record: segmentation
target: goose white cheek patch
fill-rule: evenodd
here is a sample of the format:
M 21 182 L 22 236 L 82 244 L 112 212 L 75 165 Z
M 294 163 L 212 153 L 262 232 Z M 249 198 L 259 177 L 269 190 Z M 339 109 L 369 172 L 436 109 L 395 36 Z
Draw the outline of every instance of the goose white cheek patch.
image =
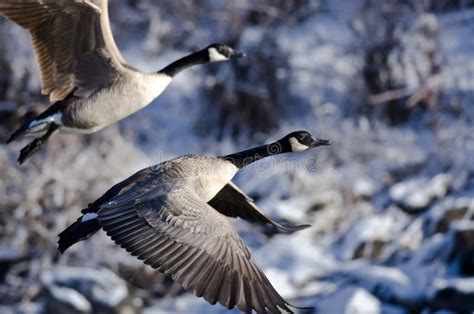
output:
M 309 148 L 308 146 L 304 145 L 297 141 L 297 139 L 293 137 L 292 136 L 289 140 L 291 147 L 292 151 L 295 152 L 306 150 Z
M 210 48 L 208 49 L 209 57 L 210 61 L 213 62 L 225 61 L 229 59 L 225 56 L 221 54 L 214 48 Z

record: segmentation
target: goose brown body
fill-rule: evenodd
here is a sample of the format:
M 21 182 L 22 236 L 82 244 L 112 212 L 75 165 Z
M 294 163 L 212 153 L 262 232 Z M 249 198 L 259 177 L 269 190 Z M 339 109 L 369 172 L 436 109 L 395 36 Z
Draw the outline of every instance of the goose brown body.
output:
M 107 0 L 1 0 L 0 5 L 0 13 L 19 25 L 29 32 L 38 64 L 40 69 L 42 92 L 50 96 L 51 106 L 35 118 L 25 123 L 11 135 L 7 143 L 23 137 L 41 136 L 22 149 L 18 162 L 22 163 L 42 147 L 54 132 L 59 131 L 82 133 L 93 133 L 130 115 L 148 105 L 163 92 L 176 74 L 189 67 L 200 64 L 224 61 L 245 55 L 223 44 L 211 44 L 206 48 L 177 60 L 156 73 L 145 73 L 134 68 L 125 62 L 113 38 L 109 21 Z
M 102 229 L 120 246 L 150 266 L 169 275 L 189 291 L 213 304 L 217 302 L 229 308 L 236 307 L 245 312 L 276 313 L 283 311 L 291 312 L 288 302 L 281 297 L 252 259 L 249 251 L 226 217 L 239 217 L 253 223 L 273 226 L 277 231 L 289 233 L 309 227 L 309 225 L 283 226 L 265 215 L 248 196 L 231 181 L 237 171 L 249 163 L 271 155 L 298 151 L 322 145 L 330 145 L 329 141 L 316 139 L 305 131 L 291 133 L 279 141 L 230 155 L 215 157 L 188 155 L 172 159 L 140 171 L 112 187 L 102 196 L 83 210 L 83 215 L 59 235 L 58 247 L 62 253 L 72 245 L 87 238 Z M 273 147 L 282 148 L 276 151 Z

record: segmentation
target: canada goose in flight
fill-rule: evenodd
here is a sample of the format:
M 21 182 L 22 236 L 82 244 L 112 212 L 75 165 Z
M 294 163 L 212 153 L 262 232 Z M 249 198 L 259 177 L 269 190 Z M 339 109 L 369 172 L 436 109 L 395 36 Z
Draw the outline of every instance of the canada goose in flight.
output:
M 128 65 L 121 55 L 114 41 L 109 22 L 107 0 L 65 0 L 61 1 L 51 0 L 0 0 L 0 12 L 29 32 L 40 69 L 42 92 L 50 95 L 50 101 L 54 102 L 49 108 L 32 120 L 27 122 L 11 135 L 7 143 L 26 136 L 40 136 L 22 149 L 18 161 L 21 164 L 43 146 L 56 130 L 79 133 L 92 133 L 133 113 L 146 106 L 162 93 L 176 74 L 193 65 L 223 61 L 245 55 L 223 44 L 213 44 L 202 50 L 180 59 L 155 73 L 144 73 Z
M 238 170 L 255 161 L 276 154 L 301 151 L 323 145 L 329 145 L 331 141 L 317 139 L 307 132 L 299 131 L 289 134 L 276 142 L 226 156 L 215 157 L 186 155 L 144 169 L 115 185 L 83 211 L 81 217 L 59 234 L 58 249 L 62 253 L 72 245 L 91 236 L 101 228 L 120 246 L 150 266 L 169 275 L 186 289 L 214 304 L 218 302 L 230 309 L 236 306 L 243 311 L 249 312 L 253 310 L 259 313 L 287 311 L 291 312 L 287 303 L 276 291 L 263 273 L 252 261 L 250 252 L 224 216 L 237 217 L 261 224 L 269 224 L 284 232 L 290 232 L 305 228 L 310 225 L 282 226 L 265 215 L 244 192 L 230 181 Z

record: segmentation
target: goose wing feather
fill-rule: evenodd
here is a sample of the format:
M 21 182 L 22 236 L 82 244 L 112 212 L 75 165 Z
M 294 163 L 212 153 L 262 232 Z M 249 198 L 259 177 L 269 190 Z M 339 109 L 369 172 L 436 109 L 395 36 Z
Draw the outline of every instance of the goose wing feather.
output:
M 86 97 L 103 87 L 109 86 L 118 76 L 125 63 L 113 39 L 108 16 L 107 0 L 1 0 L 0 5 L 0 14 L 4 15 L 25 29 L 29 32 L 40 70 L 42 89 L 42 93 L 50 95 L 50 101 L 64 100 L 73 90 L 75 96 Z
M 89 206 L 81 211 L 83 214 L 90 213 L 95 213 L 101 208 L 99 207 L 112 199 L 112 198 L 127 192 L 132 189 L 138 194 L 144 190 L 147 183 L 153 175 L 153 171 L 149 168 L 145 168 L 135 173 L 124 180 L 116 184 L 107 190 L 103 195 L 93 202 L 87 205 Z M 142 185 L 141 189 L 137 188 Z M 131 197 L 131 194 L 126 197 Z
M 199 198 L 193 190 L 183 184 L 176 184 L 172 186 L 136 187 L 115 197 L 100 207 L 98 218 L 101 225 L 106 232 L 116 243 L 136 257 L 152 267 L 170 275 L 173 279 L 198 296 L 203 297 L 212 304 L 219 303 L 229 308 L 236 306 L 241 310 L 247 312 L 255 311 L 259 313 L 287 311 L 291 312 L 286 301 L 279 295 L 262 272 L 253 262 L 247 248 L 225 217 L 220 214 Z
M 290 233 L 310 227 L 311 225 L 307 224 L 299 225 L 293 225 L 287 224 L 283 225 L 273 220 L 262 212 L 253 201 L 253 199 L 248 196 L 237 186 L 232 182 L 230 182 L 218 193 L 208 204 L 222 214 L 231 217 L 238 217 L 253 223 L 258 223 L 262 225 L 270 225 L 280 232 L 285 233 Z

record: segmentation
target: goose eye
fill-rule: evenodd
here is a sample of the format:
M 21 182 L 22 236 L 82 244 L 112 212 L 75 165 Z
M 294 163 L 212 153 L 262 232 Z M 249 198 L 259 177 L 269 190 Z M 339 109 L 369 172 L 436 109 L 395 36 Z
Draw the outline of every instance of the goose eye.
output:
M 299 134 L 297 137 L 298 140 L 301 141 L 305 139 L 306 138 L 306 134 Z

